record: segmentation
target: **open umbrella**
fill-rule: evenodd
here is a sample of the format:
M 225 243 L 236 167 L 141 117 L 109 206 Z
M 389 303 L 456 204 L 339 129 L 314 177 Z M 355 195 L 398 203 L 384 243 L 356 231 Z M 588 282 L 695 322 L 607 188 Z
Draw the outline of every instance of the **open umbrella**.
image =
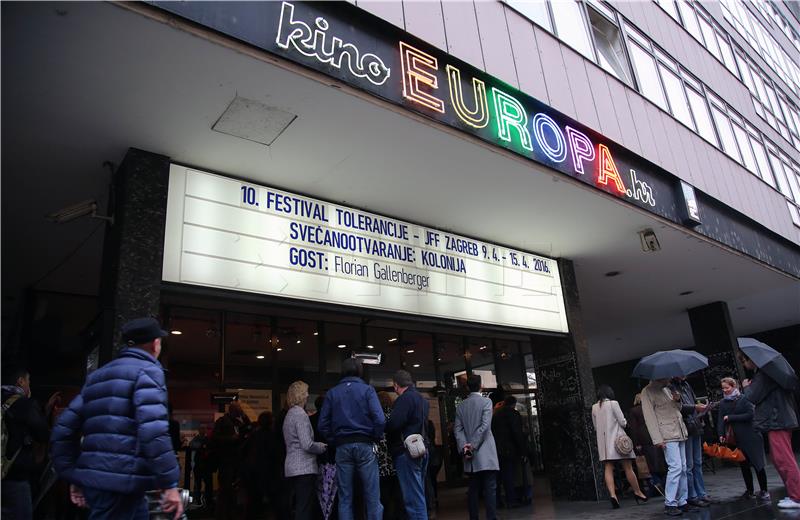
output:
M 633 370 L 632 377 L 637 377 L 651 380 L 686 376 L 692 373 L 703 369 L 708 366 L 708 361 L 706 357 L 694 351 L 678 349 L 666 351 L 660 351 L 642 358 Z
M 778 384 L 785 389 L 790 390 L 794 390 L 798 383 L 798 378 L 795 371 L 788 362 L 781 354 L 771 347 L 753 338 L 738 338 L 739 349 L 752 360 L 755 365 Z

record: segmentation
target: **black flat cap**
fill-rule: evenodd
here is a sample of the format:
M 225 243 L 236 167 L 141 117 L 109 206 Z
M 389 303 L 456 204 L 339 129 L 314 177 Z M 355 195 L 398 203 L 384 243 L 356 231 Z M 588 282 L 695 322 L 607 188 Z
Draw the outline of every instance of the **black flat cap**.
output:
M 168 336 L 167 332 L 161 329 L 159 322 L 153 318 L 137 318 L 124 324 L 121 329 L 123 342 L 133 345 L 137 345 L 147 343 L 155 339 Z

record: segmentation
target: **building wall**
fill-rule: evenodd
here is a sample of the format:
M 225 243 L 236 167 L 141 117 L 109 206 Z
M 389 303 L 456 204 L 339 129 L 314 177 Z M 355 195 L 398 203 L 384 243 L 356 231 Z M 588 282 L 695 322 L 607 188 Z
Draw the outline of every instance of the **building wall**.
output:
M 631 87 L 616 78 L 502 2 L 394 1 L 383 2 L 355 1 L 356 6 L 384 19 L 525 92 L 594 129 L 795 243 L 800 243 L 800 228 L 793 223 L 784 196 Z M 612 5 L 629 22 L 649 37 L 736 110 L 741 116 L 779 146 L 791 159 L 800 164 L 800 153 L 756 114 L 747 87 L 687 31 L 654 2 L 619 2 Z M 747 44 L 723 17 L 721 5 L 704 2 L 705 9 L 742 49 L 748 49 Z M 787 51 L 797 55 L 797 50 L 789 43 Z M 792 99 L 800 107 L 800 97 Z

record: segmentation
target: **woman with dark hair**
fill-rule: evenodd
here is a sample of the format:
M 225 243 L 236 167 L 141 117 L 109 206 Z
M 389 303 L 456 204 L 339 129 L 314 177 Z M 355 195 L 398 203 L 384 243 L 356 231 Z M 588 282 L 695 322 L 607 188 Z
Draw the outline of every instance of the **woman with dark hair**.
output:
M 627 479 L 634 492 L 637 501 L 647 502 L 647 498 L 642 492 L 632 466 L 635 455 L 632 450 L 625 454 L 620 453 L 617 448 L 617 439 L 624 434 L 624 429 L 627 423 L 618 403 L 614 398 L 614 391 L 607 385 L 601 385 L 597 392 L 597 401 L 592 407 L 592 418 L 596 433 L 599 458 L 605 465 L 604 471 L 605 481 L 609 494 L 609 499 L 614 509 L 621 507 L 617 498 L 613 473 L 615 461 L 621 461 Z

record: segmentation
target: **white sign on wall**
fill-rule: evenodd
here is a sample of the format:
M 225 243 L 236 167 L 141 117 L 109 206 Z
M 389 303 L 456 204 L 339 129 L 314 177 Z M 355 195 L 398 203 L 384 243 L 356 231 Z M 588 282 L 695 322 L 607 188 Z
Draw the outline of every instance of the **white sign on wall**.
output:
M 164 281 L 190 284 L 488 324 L 561 332 L 568 332 L 557 263 L 552 259 L 299 195 L 172 164 L 170 174 L 163 272 Z

